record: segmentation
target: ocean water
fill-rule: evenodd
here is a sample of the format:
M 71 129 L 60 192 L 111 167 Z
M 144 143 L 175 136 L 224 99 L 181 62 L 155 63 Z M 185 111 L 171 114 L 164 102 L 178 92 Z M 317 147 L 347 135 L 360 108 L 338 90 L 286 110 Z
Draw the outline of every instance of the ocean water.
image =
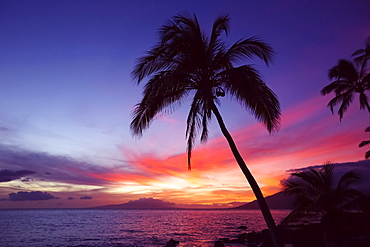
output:
M 45 246 L 54 247 L 106 247 L 151 247 L 164 246 L 171 238 L 180 242 L 179 247 L 208 247 L 213 246 L 215 241 L 223 237 L 234 238 L 244 232 L 259 231 L 266 228 L 261 212 L 257 210 L 118 210 L 55 209 L 51 210 L 0 210 L 0 247 L 41 247 Z M 271 210 L 277 224 L 290 212 L 285 210 Z M 239 226 L 247 226 L 247 229 L 238 229 Z

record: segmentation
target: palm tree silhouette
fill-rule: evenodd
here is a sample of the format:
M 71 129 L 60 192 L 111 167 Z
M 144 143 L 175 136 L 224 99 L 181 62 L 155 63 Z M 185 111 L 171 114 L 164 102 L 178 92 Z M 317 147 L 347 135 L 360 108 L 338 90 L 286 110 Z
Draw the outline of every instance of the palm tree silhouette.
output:
M 290 178 L 282 182 L 284 193 L 295 196 L 294 205 L 294 209 L 286 219 L 284 223 L 288 223 L 293 221 L 311 217 L 320 219 L 325 216 L 330 216 L 342 211 L 361 211 L 361 205 L 357 205 L 360 201 L 357 199 L 362 198 L 363 194 L 357 190 L 351 187 L 352 186 L 361 182 L 361 176 L 354 171 L 347 172 L 336 181 L 334 177 L 334 164 L 326 164 L 318 169 L 311 168 L 311 169 L 304 171 L 292 173 Z
M 352 54 L 352 57 L 355 57 L 353 62 L 349 60 L 339 59 L 337 65 L 331 68 L 328 73 L 330 80 L 336 79 L 320 91 L 323 96 L 333 92 L 335 93 L 335 97 L 329 101 L 328 105 L 333 114 L 335 105 L 341 104 L 340 105 L 338 112 L 341 121 L 344 113 L 352 102 L 355 93 L 359 94 L 360 109 L 367 109 L 370 114 L 370 107 L 368 98 L 366 91 L 370 89 L 370 74 L 367 68 L 367 63 L 370 58 L 370 38 L 368 38 L 364 49 L 359 49 Z
M 370 140 L 365 140 L 367 141 L 362 141 L 359 145 L 359 147 L 362 147 L 370 143 Z M 365 153 L 365 157 L 367 160 L 370 156 L 370 150 Z M 366 132 L 370 132 L 370 126 L 366 128 L 365 131 Z
M 334 164 L 327 164 L 318 169 L 311 169 L 304 171 L 292 173 L 290 178 L 282 182 L 285 193 L 295 196 L 294 207 L 293 211 L 282 221 L 282 226 L 303 220 L 316 221 L 320 221 L 324 239 L 328 246 L 359 246 L 357 245 L 345 245 L 349 240 L 354 229 L 360 229 L 368 227 L 362 220 L 353 223 L 353 219 L 365 219 L 369 217 L 364 214 L 358 215 L 359 212 L 363 213 L 367 211 L 369 206 L 367 197 L 359 191 L 352 187 L 352 186 L 361 182 L 361 178 L 359 174 L 354 171 L 350 171 L 343 174 L 337 181 L 334 176 Z
M 136 136 L 141 136 L 144 129 L 148 128 L 152 121 L 158 113 L 171 111 L 191 96 L 192 100 L 187 119 L 187 127 L 186 132 L 187 140 L 188 168 L 191 169 L 191 153 L 195 143 L 196 135 L 201 131 L 201 142 L 205 142 L 208 137 L 208 126 L 213 114 L 216 118 L 222 132 L 225 137 L 238 164 L 248 181 L 257 199 L 275 245 L 279 246 L 275 223 L 258 185 L 242 158 L 231 135 L 228 131 L 217 107 L 220 103 L 219 98 L 227 95 L 231 98 L 235 99 L 265 125 L 269 132 L 277 131 L 280 123 L 280 105 L 275 94 L 267 87 L 257 70 L 250 65 L 234 66 L 237 62 L 257 56 L 268 65 L 272 59 L 274 53 L 271 47 L 256 37 L 241 39 L 229 47 L 220 38 L 222 33 L 228 34 L 230 21 L 228 15 L 219 16 L 214 22 L 211 34 L 209 38 L 201 29 L 196 16 L 176 15 L 159 29 L 159 42 L 146 55 L 139 59 L 132 73 L 138 84 L 146 77 L 150 77 L 144 87 L 142 100 L 135 107 L 133 111 L 133 119 L 130 126 L 132 133 Z

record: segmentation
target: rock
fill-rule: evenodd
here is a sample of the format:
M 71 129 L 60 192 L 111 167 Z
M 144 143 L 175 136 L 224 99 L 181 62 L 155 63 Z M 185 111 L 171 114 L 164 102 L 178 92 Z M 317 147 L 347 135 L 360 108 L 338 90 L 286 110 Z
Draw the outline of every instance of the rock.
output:
M 247 229 L 247 226 L 240 226 L 238 227 L 236 228 L 238 229 Z
M 285 244 L 289 244 L 292 246 L 297 246 L 318 247 L 322 247 L 326 246 L 325 241 L 324 235 L 322 230 L 322 226 L 319 224 L 302 225 L 304 224 L 300 225 L 295 225 L 293 229 L 286 228 L 284 229 L 280 229 L 280 235 L 282 240 Z M 345 245 L 348 246 L 352 246 L 350 245 Z
M 258 233 L 254 231 L 251 231 L 253 232 L 247 234 L 247 239 L 249 243 L 252 242 L 263 242 L 263 238 L 262 233 Z
M 218 240 L 219 242 L 228 243 L 230 242 L 230 239 L 228 238 L 219 238 Z
M 176 247 L 176 245 L 180 244 L 178 243 L 180 242 L 172 239 L 170 239 L 165 246 L 166 247 Z
M 225 244 L 221 241 L 216 241 L 214 245 L 214 247 L 225 247 Z
M 244 233 L 238 236 L 238 242 L 241 243 L 245 243 L 245 242 L 247 239 L 247 233 Z

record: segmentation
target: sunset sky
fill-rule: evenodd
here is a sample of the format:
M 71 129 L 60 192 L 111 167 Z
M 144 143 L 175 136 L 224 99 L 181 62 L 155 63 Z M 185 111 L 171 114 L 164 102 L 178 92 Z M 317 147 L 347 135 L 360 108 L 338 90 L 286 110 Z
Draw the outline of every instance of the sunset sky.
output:
M 240 39 L 258 35 L 271 45 L 276 53 L 273 64 L 268 67 L 256 59 L 245 62 L 255 64 L 262 74 L 266 83 L 278 96 L 282 110 L 281 130 L 272 135 L 244 109 L 226 97 L 221 100 L 220 111 L 243 157 L 265 194 L 270 195 L 281 190 L 280 181 L 288 176 L 288 170 L 321 164 L 328 161 L 338 163 L 362 160 L 367 149 L 357 147 L 360 142 L 370 138 L 370 134 L 364 131 L 370 124 L 369 113 L 359 109 L 357 96 L 340 123 L 338 115 L 332 115 L 327 105 L 333 95 L 321 96 L 319 91 L 329 83 L 327 72 L 341 58 L 350 59 L 353 52 L 364 47 L 365 40 L 370 36 L 369 0 L 343 1 L 251 1 L 247 0 L 177 1 L 169 0 L 97 1 L 93 0 L 65 1 L 27 1 L 0 1 L 0 208 L 48 207 L 59 208 L 88 207 L 109 204 L 116 204 L 148 197 L 184 204 L 204 204 L 254 201 L 253 193 L 233 158 L 228 146 L 215 121 L 211 124 L 209 141 L 203 145 L 197 144 L 192 157 L 192 172 L 187 171 L 185 128 L 188 105 L 184 105 L 173 114 L 158 117 L 141 139 L 133 138 L 129 130 L 133 106 L 140 100 L 142 85 L 137 86 L 130 75 L 136 60 L 157 42 L 157 30 L 167 19 L 179 13 L 196 14 L 202 27 L 208 33 L 217 15 L 228 13 L 231 19 L 229 36 L 224 39 L 229 45 Z

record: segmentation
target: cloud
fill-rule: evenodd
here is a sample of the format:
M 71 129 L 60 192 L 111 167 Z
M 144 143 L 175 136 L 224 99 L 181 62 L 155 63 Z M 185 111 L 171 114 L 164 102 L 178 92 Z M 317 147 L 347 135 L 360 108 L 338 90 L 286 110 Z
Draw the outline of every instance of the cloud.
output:
M 25 170 L 20 170 L 16 171 L 4 169 L 0 170 L 0 182 L 7 182 L 18 179 L 24 177 L 28 175 L 31 175 L 36 173 L 35 171 Z M 28 178 L 27 181 L 29 180 Z
M 47 181 L 67 183 L 79 185 L 90 185 L 103 186 L 108 184 L 111 182 L 95 177 L 91 176 L 87 173 L 94 173 L 96 174 L 105 173 L 111 170 L 113 168 L 109 164 L 103 167 L 93 163 L 74 159 L 64 156 L 54 155 L 42 152 L 27 150 L 14 146 L 0 145 L 0 166 L 6 169 L 0 171 L 0 182 L 11 181 L 22 177 L 26 175 L 37 174 L 32 177 L 39 181 Z M 115 169 L 118 173 L 120 169 L 116 168 Z M 12 171 L 15 169 L 19 169 L 19 171 Z
M 74 197 L 69 197 L 66 199 L 70 200 L 74 200 Z
M 31 182 L 35 180 L 29 177 L 22 177 L 21 180 L 23 182 Z
M 10 193 L 9 196 L 9 201 L 37 201 L 42 200 L 59 199 L 59 198 L 52 195 L 50 193 L 38 191 L 28 192 L 19 191 L 21 192 L 14 193 Z
M 137 200 L 132 200 L 127 203 L 135 207 L 144 207 L 142 206 L 149 207 L 156 207 L 169 206 L 173 206 L 176 204 L 172 202 L 168 202 L 163 200 L 151 198 L 141 198 Z
M 84 200 L 86 200 L 84 199 L 89 200 L 94 198 L 91 196 L 83 196 L 79 198 Z

